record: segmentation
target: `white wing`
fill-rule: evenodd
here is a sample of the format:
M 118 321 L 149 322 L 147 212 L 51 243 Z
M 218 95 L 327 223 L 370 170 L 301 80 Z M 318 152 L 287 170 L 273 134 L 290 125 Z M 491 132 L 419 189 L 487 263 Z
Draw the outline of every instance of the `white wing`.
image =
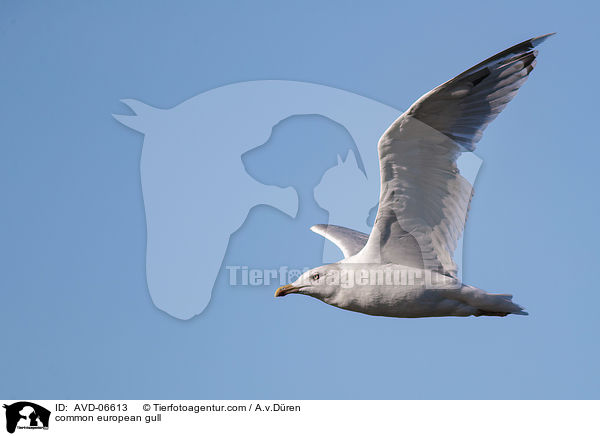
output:
M 504 108 L 515 95 L 534 67 L 537 51 L 531 50 L 551 35 L 545 35 L 516 45 L 484 61 L 434 89 L 419 99 L 397 120 L 388 129 L 379 141 L 378 148 L 380 162 L 381 188 L 379 208 L 375 224 L 366 245 L 357 257 L 366 262 L 393 263 L 439 271 L 448 274 L 457 274 L 452 256 L 463 230 L 472 194 L 472 185 L 459 174 L 456 159 L 462 151 L 473 151 L 485 128 Z
M 310 230 L 324 237 L 334 243 L 342 252 L 345 259 L 358 253 L 365 245 L 369 236 L 366 234 L 340 226 L 319 224 L 311 227 Z

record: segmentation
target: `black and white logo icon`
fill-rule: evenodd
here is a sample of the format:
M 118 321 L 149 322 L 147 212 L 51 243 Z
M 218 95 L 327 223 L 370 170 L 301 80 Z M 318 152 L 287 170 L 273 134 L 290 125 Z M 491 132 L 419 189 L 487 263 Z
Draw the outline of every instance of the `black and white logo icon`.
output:
M 16 429 L 48 429 L 50 416 L 51 412 L 43 407 L 31 402 L 22 401 L 7 405 L 2 406 L 6 409 L 6 430 L 10 433 L 14 433 Z

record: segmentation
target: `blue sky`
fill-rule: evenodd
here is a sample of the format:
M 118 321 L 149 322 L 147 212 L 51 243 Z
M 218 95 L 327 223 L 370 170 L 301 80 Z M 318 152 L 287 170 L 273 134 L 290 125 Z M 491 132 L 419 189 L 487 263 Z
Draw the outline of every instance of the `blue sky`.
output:
M 2 56 L 0 195 L 4 211 L 0 215 L 0 329 L 4 332 L 0 398 L 32 398 L 411 398 L 597 398 L 600 386 L 598 338 L 600 297 L 595 279 L 599 260 L 598 141 L 595 136 L 598 6 L 592 3 L 502 2 L 383 2 L 345 3 L 221 2 L 209 5 L 198 2 L 5 2 L 0 7 L 0 52 Z M 427 90 L 507 46 L 547 32 L 559 32 L 540 47 L 538 66 L 517 97 L 488 129 L 476 152 L 483 159 L 464 239 L 463 281 L 489 291 L 510 292 L 530 313 L 530 317 L 415 319 L 376 318 L 335 309 L 310 298 L 292 297 L 274 300 L 272 287 L 228 287 L 226 270 L 219 273 L 208 309 L 190 321 L 177 320 L 154 307 L 147 291 L 145 268 L 146 228 L 139 169 L 143 136 L 117 123 L 110 114 L 128 111 L 118 100 L 131 97 L 167 109 L 204 91 L 230 83 L 261 79 L 298 80 L 339 87 L 403 110 Z M 323 211 L 308 201 L 296 221 L 265 205 L 253 208 L 242 228 L 231 237 L 224 264 L 277 265 L 318 265 L 323 242 L 306 231 L 309 225 L 324 221 Z M 282 160 L 275 143 L 263 150 L 254 170 L 263 175 Z M 291 153 L 287 164 L 309 167 L 311 162 Z

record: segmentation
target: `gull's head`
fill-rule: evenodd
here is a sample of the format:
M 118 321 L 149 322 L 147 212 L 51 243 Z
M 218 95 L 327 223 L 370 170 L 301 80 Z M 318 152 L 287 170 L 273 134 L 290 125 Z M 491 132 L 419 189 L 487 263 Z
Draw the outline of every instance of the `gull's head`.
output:
M 339 288 L 340 268 L 335 264 L 318 267 L 308 271 L 303 274 L 293 283 L 278 288 L 275 293 L 275 297 L 282 297 L 289 294 L 302 294 L 311 296 L 323 300 L 333 296 Z

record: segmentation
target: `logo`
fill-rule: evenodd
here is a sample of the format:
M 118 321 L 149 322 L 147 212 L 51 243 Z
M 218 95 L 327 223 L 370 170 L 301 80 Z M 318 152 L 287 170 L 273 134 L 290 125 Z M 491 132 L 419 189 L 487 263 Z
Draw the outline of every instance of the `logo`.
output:
M 7 405 L 2 405 L 6 410 L 6 428 L 9 433 L 14 433 L 16 429 L 48 429 L 50 416 L 51 412 L 43 407 L 31 402 L 22 401 Z

